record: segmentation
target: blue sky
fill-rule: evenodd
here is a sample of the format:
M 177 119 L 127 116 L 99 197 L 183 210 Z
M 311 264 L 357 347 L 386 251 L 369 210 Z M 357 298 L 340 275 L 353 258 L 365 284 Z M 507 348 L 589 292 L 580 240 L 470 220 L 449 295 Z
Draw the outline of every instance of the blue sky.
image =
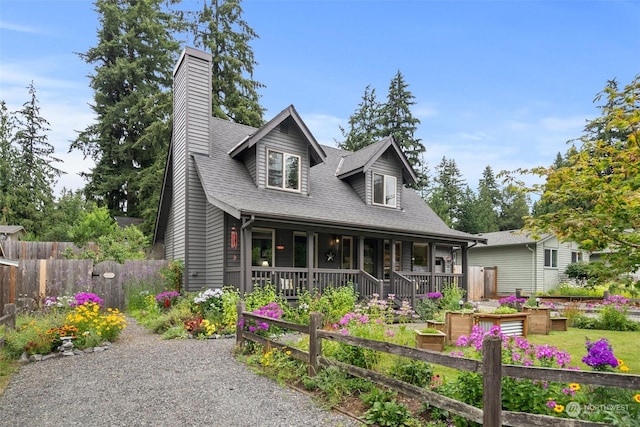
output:
M 267 86 L 260 91 L 267 120 L 292 103 L 320 143 L 331 145 L 342 138 L 338 125 L 344 126 L 362 98 L 366 85 L 375 88 L 379 101 L 384 101 L 391 78 L 400 70 L 416 100 L 411 112 L 422 121 L 416 134 L 427 148 L 425 158 L 432 172 L 443 156 L 455 160 L 468 184 L 475 190 L 483 169 L 489 164 L 495 171 L 552 164 L 557 152 L 565 152 L 567 140 L 581 136 L 585 121 L 600 115 L 593 100 L 611 78 L 627 85 L 640 70 L 640 1 L 522 1 L 262 0 L 243 0 L 244 18 L 260 37 L 252 42 L 257 65 L 254 78 Z M 52 130 L 48 135 L 67 174 L 59 180 L 58 188 L 76 189 L 85 185 L 77 174 L 93 166 L 78 152 L 67 153 L 71 139 L 93 119 L 88 75 L 92 69 L 75 54 L 95 46 L 98 17 L 90 0 L 0 0 L 0 96 L 14 112 L 29 98 L 26 87 L 33 80 L 43 116 L 50 122 Z

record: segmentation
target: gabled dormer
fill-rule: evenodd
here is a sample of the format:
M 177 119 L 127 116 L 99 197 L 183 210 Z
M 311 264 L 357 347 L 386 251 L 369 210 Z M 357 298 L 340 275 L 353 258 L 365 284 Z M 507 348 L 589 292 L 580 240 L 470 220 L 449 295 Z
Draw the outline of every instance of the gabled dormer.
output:
M 257 187 L 277 191 L 285 191 L 304 194 L 310 194 L 309 169 L 315 165 L 323 162 L 326 156 L 324 151 L 315 139 L 293 106 L 291 105 L 277 115 L 254 133 L 249 135 L 233 147 L 228 153 L 232 158 L 242 161 L 253 179 Z
M 393 137 L 389 136 L 375 143 L 342 157 L 336 172 L 336 177 L 349 183 L 360 196 L 365 204 L 387 208 L 402 209 L 401 190 L 403 185 L 409 186 L 416 183 L 417 177 L 410 164 Z

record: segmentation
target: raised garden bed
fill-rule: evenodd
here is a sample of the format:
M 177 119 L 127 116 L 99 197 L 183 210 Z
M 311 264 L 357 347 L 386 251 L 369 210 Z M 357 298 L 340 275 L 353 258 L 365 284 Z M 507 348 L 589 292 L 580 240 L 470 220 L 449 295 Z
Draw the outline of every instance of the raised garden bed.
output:
M 480 326 L 483 330 L 488 331 L 494 326 L 499 326 L 503 334 L 511 336 L 527 336 L 528 326 L 528 321 L 529 313 L 521 312 L 502 314 L 490 313 L 476 313 L 473 315 L 474 323 Z

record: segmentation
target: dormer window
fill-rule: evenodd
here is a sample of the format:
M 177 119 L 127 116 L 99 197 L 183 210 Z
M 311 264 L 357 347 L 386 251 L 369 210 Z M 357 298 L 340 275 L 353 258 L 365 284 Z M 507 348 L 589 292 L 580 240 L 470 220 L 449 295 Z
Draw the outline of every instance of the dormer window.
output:
M 300 156 L 285 153 L 272 150 L 268 150 L 268 169 L 267 186 L 271 188 L 275 188 L 296 191 L 300 191 L 301 170 L 300 165 Z
M 373 204 L 391 207 L 396 207 L 396 177 L 388 175 L 373 173 Z

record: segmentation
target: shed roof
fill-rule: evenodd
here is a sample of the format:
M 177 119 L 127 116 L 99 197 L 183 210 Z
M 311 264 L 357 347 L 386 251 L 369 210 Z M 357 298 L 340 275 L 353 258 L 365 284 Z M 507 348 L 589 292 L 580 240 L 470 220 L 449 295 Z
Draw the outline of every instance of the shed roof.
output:
M 544 234 L 535 239 L 531 233 L 523 230 L 507 230 L 497 232 L 476 234 L 476 236 L 486 239 L 486 244 L 481 244 L 473 248 L 475 249 L 485 247 L 490 247 L 514 245 L 521 245 L 542 242 L 553 236 L 550 234 Z
M 24 227 L 15 225 L 0 225 L 0 233 L 5 234 L 14 234 L 20 231 L 24 231 Z

